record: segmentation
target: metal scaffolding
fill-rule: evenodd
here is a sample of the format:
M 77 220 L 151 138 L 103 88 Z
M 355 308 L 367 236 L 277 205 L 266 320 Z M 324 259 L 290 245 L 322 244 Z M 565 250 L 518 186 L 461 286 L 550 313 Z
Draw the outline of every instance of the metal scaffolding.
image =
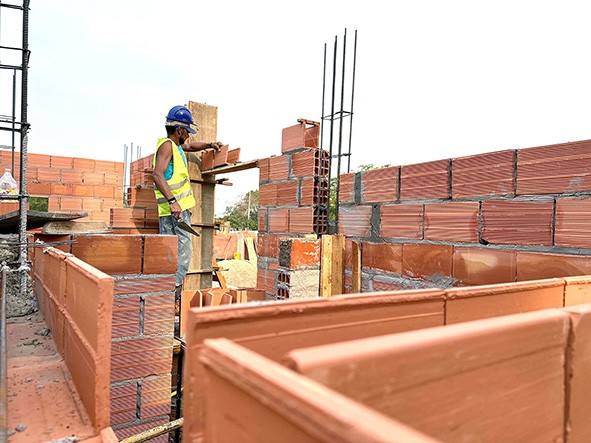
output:
M 19 224 L 18 235 L 19 257 L 19 274 L 20 290 L 24 295 L 27 290 L 27 273 L 28 269 L 27 254 L 27 239 L 26 235 L 27 225 L 27 152 L 28 134 L 30 126 L 27 120 L 28 90 L 28 69 L 30 54 L 28 47 L 29 10 L 30 0 L 23 0 L 21 5 L 0 1 L 0 31 L 2 27 L 2 11 L 14 10 L 22 14 L 22 46 L 6 46 L 2 44 L 2 37 L 0 33 L 0 72 L 12 71 L 12 115 L 0 115 L 0 131 L 5 131 L 11 133 L 11 145 L 0 145 L 0 149 L 12 151 L 12 174 L 14 175 L 16 140 L 16 134 L 20 137 L 19 189 L 17 195 L 0 195 L 0 200 L 17 200 L 19 204 Z M 17 120 L 17 85 L 20 79 L 20 119 Z M 8 63 L 2 63 L 7 57 L 11 61 Z M 20 65 L 11 60 L 20 59 Z M 4 89 L 4 85 L 0 85 Z

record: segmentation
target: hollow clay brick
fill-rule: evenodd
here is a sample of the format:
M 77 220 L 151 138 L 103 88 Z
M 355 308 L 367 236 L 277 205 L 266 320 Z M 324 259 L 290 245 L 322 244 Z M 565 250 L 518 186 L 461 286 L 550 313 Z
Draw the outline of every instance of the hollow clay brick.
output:
M 260 185 L 259 192 L 259 206 L 273 206 L 277 205 L 277 195 L 278 185 L 275 183 L 271 183 L 265 184 Z
M 202 438 L 206 441 L 240 441 L 248 443 L 283 441 L 303 441 L 376 442 L 397 441 L 411 443 L 435 443 L 432 439 L 394 421 L 386 418 L 334 392 L 304 378 L 273 362 L 267 360 L 227 340 L 220 339 L 209 341 L 200 358 L 207 369 L 208 383 L 204 391 L 208 412 L 202 434 L 196 426 L 195 416 L 185 414 L 183 430 L 185 438 L 192 441 Z
M 436 278 L 442 276 L 450 276 L 452 273 L 452 246 L 424 244 L 404 244 L 402 250 L 402 274 L 414 278 Z
M 568 246 L 578 248 L 591 248 L 591 198 L 565 198 L 556 200 L 556 215 L 554 244 L 558 246 Z
M 343 234 L 350 237 L 368 237 L 371 232 L 371 227 L 370 223 L 372 211 L 372 206 L 355 206 L 349 207 L 341 206 L 339 209 L 339 234 Z
M 298 204 L 297 199 L 298 186 L 299 184 L 297 180 L 290 180 L 277 183 L 277 199 L 276 204 L 280 206 L 296 205 Z
M 459 198 L 485 196 L 506 196 L 515 194 L 514 183 L 514 164 L 515 150 L 507 150 L 451 159 L 452 160 L 452 198 Z
M 402 274 L 402 245 L 396 244 L 375 243 L 363 242 L 362 245 L 362 267 L 373 269 L 377 269 L 398 274 Z
M 478 224 L 479 202 L 453 202 L 451 203 L 426 203 L 424 209 L 424 238 L 428 240 L 433 240 L 474 243 L 478 242 Z
M 265 159 L 261 159 L 257 160 L 257 165 L 259 169 L 259 182 L 265 182 L 269 180 L 269 160 L 270 159 L 266 158 Z
M 259 207 L 258 212 L 258 231 L 261 232 L 266 232 L 268 229 L 267 216 L 268 218 L 268 209 Z
M 398 189 L 399 167 L 387 167 L 363 172 L 361 175 L 361 199 L 362 203 L 377 202 L 388 202 L 398 200 Z
M 178 238 L 174 235 L 146 235 L 144 238 L 143 263 L 143 274 L 176 274 L 177 268 Z
M 423 204 L 403 204 L 385 205 L 380 206 L 380 215 L 381 219 L 380 236 L 384 238 L 400 238 L 423 239 L 423 214 L 424 208 Z
M 400 192 L 400 200 L 408 200 L 434 198 L 449 198 L 449 160 L 440 160 L 436 161 L 412 165 L 402 166 L 400 172 L 401 177 Z
M 587 276 L 582 276 L 578 277 L 564 277 L 565 285 L 564 307 L 591 303 L 591 277 Z
M 115 298 L 113 302 L 112 334 L 112 338 L 119 338 L 133 336 L 137 336 L 140 332 L 140 296 L 130 296 L 132 297 L 119 298 Z
M 571 338 L 568 349 L 566 366 L 568 371 L 568 395 L 567 414 L 568 422 L 566 427 L 567 431 L 567 441 L 576 442 L 591 441 L 591 424 L 589 420 L 589 400 L 591 396 L 591 305 L 566 308 L 565 312 L 571 317 Z
M 115 164 L 116 162 L 111 161 L 99 160 L 95 160 L 95 171 L 98 172 L 115 172 Z
M 517 255 L 516 251 L 507 251 L 479 248 L 471 248 L 454 246 L 453 251 L 453 276 L 461 286 L 471 286 L 512 282 L 516 280 L 517 266 Z
M 269 180 L 273 181 L 280 180 L 284 180 L 288 179 L 289 172 L 288 169 L 288 164 L 289 156 L 284 155 L 284 156 L 269 157 Z
M 37 180 L 42 182 L 55 183 L 59 183 L 61 179 L 60 169 L 44 168 L 37 168 Z
M 269 232 L 276 233 L 285 233 L 289 232 L 289 209 L 273 209 L 269 208 Z
M 170 422 L 170 417 L 161 417 L 161 418 L 150 420 L 129 426 L 121 427 L 117 427 L 114 431 L 118 439 L 122 440 L 140 433 Z M 165 434 L 158 437 L 152 438 L 150 443 L 168 443 L 168 434 Z
M 111 382 L 147 377 L 153 375 L 161 375 L 171 373 L 173 341 L 173 336 L 171 334 L 166 336 L 154 336 L 140 337 L 115 341 L 111 343 L 112 362 L 111 363 Z
M 34 167 L 41 167 L 50 168 L 50 155 L 37 154 L 33 153 L 27 153 L 27 166 Z M 16 158 L 16 153 L 15 156 Z
M 355 173 L 349 173 L 347 174 L 341 174 L 339 177 L 340 182 L 339 195 L 339 202 L 354 202 L 354 191 Z
M 490 243 L 505 244 L 552 245 L 552 224 L 554 201 L 547 200 L 487 200 L 482 202 L 482 238 Z
M 299 123 L 299 124 L 282 129 L 282 143 L 281 152 L 284 153 L 297 149 L 306 148 L 318 148 L 319 130 L 319 125 L 308 126 L 304 123 Z
M 279 266 L 283 267 L 290 270 L 309 269 L 318 269 L 320 261 L 320 240 L 314 239 L 307 239 L 292 238 L 288 239 L 281 239 L 280 242 Z
M 289 211 L 289 227 L 288 232 L 296 234 L 311 234 L 315 232 L 315 216 L 313 207 L 309 206 L 310 207 L 290 208 Z
M 78 235 L 74 237 L 76 240 L 72 247 L 72 253 L 85 262 L 109 274 L 137 274 L 141 272 L 142 258 L 142 238 L 139 236 L 125 235 Z
M 546 309 L 563 307 L 564 288 L 565 284 L 562 279 L 551 279 L 526 282 L 510 283 L 446 289 L 446 324 L 451 324 L 480 319 Z
M 93 197 L 94 195 L 94 190 L 92 186 L 81 185 L 73 184 L 72 187 L 72 193 L 74 196 L 85 197 Z M 93 199 L 84 199 L 87 200 L 95 200 Z
M 522 149 L 517 150 L 517 194 L 554 194 L 571 193 L 591 190 L 591 139 L 574 142 Z
M 324 177 L 328 175 L 328 170 L 326 166 L 326 160 L 329 154 L 324 150 L 312 149 L 292 154 L 291 157 L 292 160 L 291 177 L 311 177 L 315 176 L 320 177 Z
M 581 256 L 561 254 L 552 254 L 516 251 L 517 263 L 517 281 L 534 280 L 559 277 L 587 275 L 591 274 L 591 263 L 588 256 Z
M 51 194 L 51 184 L 45 183 L 28 183 L 27 186 L 27 190 L 30 196 L 46 196 L 50 194 Z
M 59 156 L 52 156 L 54 155 L 50 156 L 49 165 L 51 168 L 58 169 L 72 169 L 73 167 L 73 158 L 71 157 Z
M 172 289 L 169 294 L 163 295 L 148 295 L 144 297 L 143 326 L 143 332 L 145 335 L 166 334 L 172 334 L 174 329 L 174 311 L 175 301 Z

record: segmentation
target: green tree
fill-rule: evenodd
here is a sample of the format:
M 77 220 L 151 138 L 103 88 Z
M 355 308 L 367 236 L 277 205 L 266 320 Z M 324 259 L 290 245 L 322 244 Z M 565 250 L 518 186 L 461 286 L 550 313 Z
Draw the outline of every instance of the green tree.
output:
M 232 229 L 237 230 L 257 230 L 258 226 L 258 190 L 254 190 L 248 192 L 235 203 L 234 205 L 226 207 L 224 214 L 221 220 L 229 222 Z

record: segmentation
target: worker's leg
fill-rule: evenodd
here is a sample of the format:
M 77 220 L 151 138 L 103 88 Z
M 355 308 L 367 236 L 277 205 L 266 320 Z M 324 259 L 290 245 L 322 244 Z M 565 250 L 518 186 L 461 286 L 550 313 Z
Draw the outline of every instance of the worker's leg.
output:
M 178 269 L 176 277 L 176 285 L 180 287 L 187 273 L 192 255 L 192 249 L 191 234 L 183 230 L 178 229 L 175 224 L 176 233 L 179 239 L 178 248 Z M 191 213 L 188 209 L 182 212 L 182 219 L 189 225 L 191 225 Z

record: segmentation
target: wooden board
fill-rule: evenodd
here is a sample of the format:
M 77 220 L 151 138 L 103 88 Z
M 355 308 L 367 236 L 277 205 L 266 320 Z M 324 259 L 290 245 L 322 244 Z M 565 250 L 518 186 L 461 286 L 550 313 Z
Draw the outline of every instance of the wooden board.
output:
M 361 293 L 361 251 L 360 246 L 358 242 L 353 241 L 352 244 L 352 293 Z
M 327 298 L 336 295 L 343 294 L 344 290 L 344 259 L 345 239 L 344 235 L 323 235 L 321 242 L 321 296 Z

